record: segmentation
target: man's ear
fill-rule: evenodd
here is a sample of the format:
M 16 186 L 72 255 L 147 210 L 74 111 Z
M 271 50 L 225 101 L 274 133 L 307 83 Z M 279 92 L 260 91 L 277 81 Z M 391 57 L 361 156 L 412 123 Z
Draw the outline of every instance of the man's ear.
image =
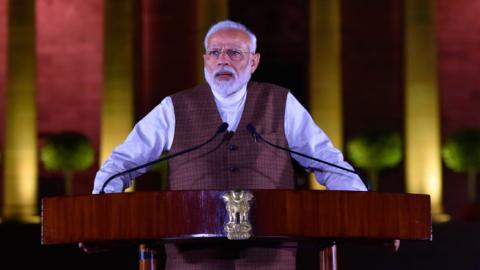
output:
M 255 53 L 252 57 L 251 66 L 251 73 L 253 74 L 257 68 L 260 62 L 260 55 L 259 53 Z

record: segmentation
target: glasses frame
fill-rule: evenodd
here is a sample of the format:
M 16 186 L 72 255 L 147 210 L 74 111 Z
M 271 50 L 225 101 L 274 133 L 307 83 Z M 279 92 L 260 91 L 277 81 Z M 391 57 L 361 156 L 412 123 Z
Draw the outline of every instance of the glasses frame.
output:
M 256 53 L 248 51 L 243 51 L 239 49 L 233 48 L 211 48 L 206 50 L 205 54 L 208 58 L 212 58 L 216 60 L 218 60 L 219 59 L 221 55 L 225 54 L 230 60 L 235 61 L 240 61 L 244 60 L 245 54 L 250 54 L 254 55 Z M 236 59 L 235 55 L 231 55 L 235 53 L 239 53 L 240 58 Z M 216 52 L 218 55 L 213 54 Z

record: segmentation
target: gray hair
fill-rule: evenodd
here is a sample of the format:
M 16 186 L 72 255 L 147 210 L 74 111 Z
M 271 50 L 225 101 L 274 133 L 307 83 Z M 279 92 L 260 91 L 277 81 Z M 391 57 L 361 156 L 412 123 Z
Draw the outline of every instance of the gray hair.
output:
M 221 30 L 228 29 L 237 29 L 242 31 L 248 34 L 250 38 L 250 52 L 255 53 L 256 49 L 256 45 L 257 39 L 254 33 L 250 30 L 244 25 L 238 22 L 236 22 L 229 20 L 223 20 L 211 26 L 207 33 L 205 37 L 204 42 L 205 49 L 207 49 L 208 44 L 208 40 L 212 34 L 213 34 Z

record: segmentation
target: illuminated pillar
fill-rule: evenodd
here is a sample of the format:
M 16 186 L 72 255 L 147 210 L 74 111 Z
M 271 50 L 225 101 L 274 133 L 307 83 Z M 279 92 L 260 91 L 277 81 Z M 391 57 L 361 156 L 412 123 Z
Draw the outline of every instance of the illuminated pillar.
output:
M 5 220 L 10 220 L 28 222 L 38 222 L 37 209 L 37 161 L 35 83 L 35 57 L 34 0 L 9 0 L 8 29 L 9 33 L 7 46 L 8 50 L 6 94 L 5 144 L 4 169 L 4 205 L 3 216 Z
M 4 172 L 3 171 L 3 164 L 4 156 L 3 152 L 4 146 L 4 134 L 5 128 L 4 124 L 5 106 L 5 97 L 6 65 L 7 36 L 8 12 L 7 13 L 8 7 L 7 8 L 8 0 L 0 0 L 0 171 Z M 0 209 L 4 208 L 3 207 L 3 172 L 0 176 Z M 1 221 L 1 212 L 0 214 L 0 223 Z
M 405 74 L 406 78 L 405 87 L 405 105 L 406 121 L 405 126 L 406 132 L 405 136 L 406 142 L 406 191 L 412 193 L 430 194 L 432 207 L 432 215 L 435 220 L 441 221 L 447 218 L 443 213 L 442 200 L 441 160 L 440 147 L 440 128 L 438 90 L 436 71 L 436 56 L 434 6 L 434 0 L 406 0 L 406 14 L 405 27 L 406 35 Z
M 310 103 L 310 111 L 314 119 L 328 135 L 337 148 L 341 149 L 343 137 L 342 130 L 342 108 L 340 62 L 340 4 L 339 0 L 310 0 L 310 65 L 309 69 L 310 87 L 309 97 Z M 310 184 L 313 189 L 322 188 L 313 177 L 310 177 Z
M 197 82 L 200 83 L 204 82 L 204 63 L 203 63 L 204 45 L 203 44 L 205 35 L 211 25 L 220 20 L 226 19 L 228 16 L 228 0 L 197 0 L 197 44 L 196 43 L 198 49 L 197 54 Z
M 108 157 L 116 146 L 123 142 L 132 128 L 134 115 L 133 106 L 133 62 L 133 40 L 134 14 L 135 10 L 134 5 L 135 0 L 107 0 L 105 3 L 105 21 L 104 62 L 104 83 L 101 118 L 101 127 L 100 162 L 103 163 Z
M 106 0 L 105 5 L 104 72 L 104 83 L 101 118 L 101 124 L 100 163 L 103 163 L 110 155 L 114 148 L 123 142 L 133 127 L 134 117 L 134 102 L 133 98 L 134 86 L 133 61 L 134 39 L 133 34 L 135 5 L 134 0 Z M 126 191 L 134 191 L 134 185 L 133 185 Z

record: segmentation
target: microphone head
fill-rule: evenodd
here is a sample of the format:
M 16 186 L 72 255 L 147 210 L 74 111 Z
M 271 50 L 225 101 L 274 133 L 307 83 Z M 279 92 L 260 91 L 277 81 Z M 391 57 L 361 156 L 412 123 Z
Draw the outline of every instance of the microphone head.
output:
M 250 122 L 246 127 L 249 133 L 253 135 L 257 133 L 255 128 Z
M 229 124 L 225 122 L 223 123 L 219 126 L 219 127 L 217 131 L 217 133 L 222 133 L 226 131 L 229 125 L 227 125 Z

